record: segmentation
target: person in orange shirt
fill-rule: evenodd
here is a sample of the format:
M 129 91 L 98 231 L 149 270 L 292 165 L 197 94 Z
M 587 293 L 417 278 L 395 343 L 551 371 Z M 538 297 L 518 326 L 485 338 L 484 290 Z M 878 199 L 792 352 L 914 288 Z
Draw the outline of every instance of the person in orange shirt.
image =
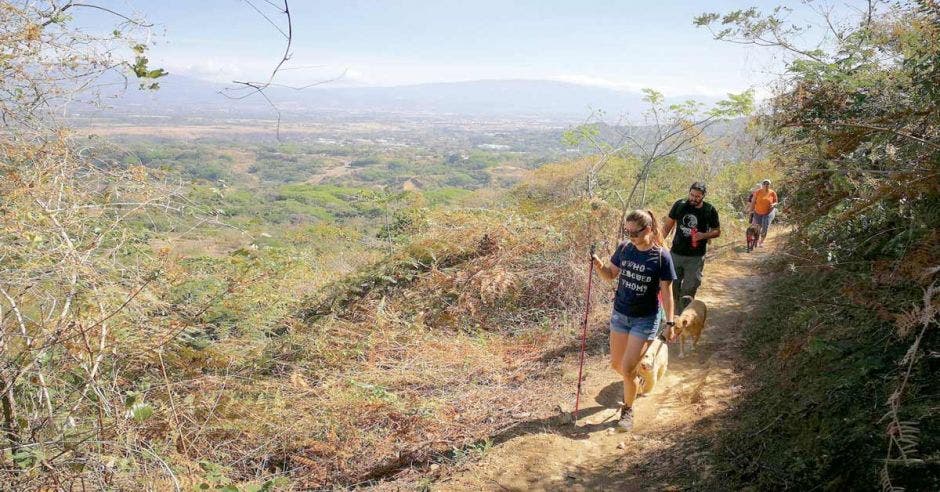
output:
M 770 188 L 771 181 L 767 179 L 762 181 L 762 187 L 753 194 L 751 202 L 751 206 L 754 212 L 754 222 L 760 226 L 760 239 L 757 246 L 762 246 L 767 234 L 770 225 L 775 215 L 778 198 L 776 192 Z

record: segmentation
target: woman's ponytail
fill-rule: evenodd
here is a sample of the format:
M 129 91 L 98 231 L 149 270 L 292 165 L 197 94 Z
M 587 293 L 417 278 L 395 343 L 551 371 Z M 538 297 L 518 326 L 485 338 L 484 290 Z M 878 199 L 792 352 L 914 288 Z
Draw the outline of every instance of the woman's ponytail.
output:
M 659 226 L 657 218 L 652 210 L 648 209 L 644 211 L 649 215 L 650 219 L 650 223 L 651 231 L 653 235 L 652 242 L 657 246 L 661 248 L 665 247 L 665 242 L 663 237 L 662 232 Z

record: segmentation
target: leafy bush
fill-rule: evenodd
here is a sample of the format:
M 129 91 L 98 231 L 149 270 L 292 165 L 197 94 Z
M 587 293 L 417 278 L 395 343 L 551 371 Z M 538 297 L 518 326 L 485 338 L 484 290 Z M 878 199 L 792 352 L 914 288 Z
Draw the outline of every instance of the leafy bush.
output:
M 884 490 L 940 488 L 940 422 L 935 411 L 940 394 L 936 359 L 937 335 L 940 209 L 940 98 L 936 97 L 940 73 L 940 10 L 934 2 L 918 1 L 890 5 L 875 3 L 853 23 L 829 24 L 836 41 L 831 50 L 805 49 L 797 42 L 802 29 L 785 21 L 782 8 L 764 16 L 756 9 L 704 15 L 696 21 L 701 25 L 722 24 L 715 37 L 778 47 L 796 55 L 789 67 L 791 77 L 773 100 L 773 112 L 767 119 L 778 140 L 774 157 L 782 165 L 790 198 L 788 209 L 798 231 L 788 246 L 788 265 L 778 269 L 754 330 L 747 334 L 754 359 L 761 361 L 757 377 L 763 383 L 735 415 L 735 430 L 723 441 L 719 465 L 739 483 L 757 484 L 761 488 L 871 489 L 879 483 Z

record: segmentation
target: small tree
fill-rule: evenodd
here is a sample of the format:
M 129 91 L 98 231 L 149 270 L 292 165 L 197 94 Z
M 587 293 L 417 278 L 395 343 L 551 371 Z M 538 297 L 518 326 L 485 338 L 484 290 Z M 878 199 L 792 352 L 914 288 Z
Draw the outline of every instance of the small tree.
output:
M 728 99 L 720 101 L 707 110 L 702 104 L 690 99 L 682 103 L 666 105 L 664 95 L 652 89 L 643 89 L 644 99 L 649 108 L 643 113 L 642 124 L 624 125 L 624 117 L 610 128 L 599 121 L 604 113 L 596 111 L 581 125 L 564 133 L 563 138 L 568 145 L 586 145 L 595 152 L 595 160 L 586 172 L 586 193 L 592 198 L 596 192 L 597 178 L 613 157 L 623 157 L 634 154 L 639 160 L 639 169 L 626 197 L 616 190 L 622 208 L 622 217 L 632 207 L 646 207 L 647 186 L 650 175 L 654 168 L 668 159 L 686 157 L 692 152 L 704 150 L 722 137 L 709 135 L 708 130 L 720 123 L 749 115 L 754 111 L 754 95 L 752 89 L 739 94 L 729 94 Z M 601 132 L 602 128 L 614 130 L 612 137 L 605 139 Z
M 126 455 L 146 462 L 153 460 L 140 446 L 138 428 L 154 411 L 118 368 L 126 366 L 144 367 L 178 331 L 157 294 L 173 276 L 166 272 L 167 259 L 150 251 L 140 219 L 150 214 L 189 214 L 194 210 L 177 187 L 140 166 L 100 160 L 84 138 L 80 146 L 53 116 L 63 105 L 77 101 L 96 102 L 102 75 L 112 73 L 140 81 L 140 88 L 154 89 L 164 70 L 149 68 L 146 56 L 149 24 L 90 2 L 0 2 L 0 265 L 0 413 L 3 472 L 0 476 L 4 488 L 66 487 L 79 476 L 93 488 L 108 488 L 106 456 Z M 115 29 L 101 36 L 72 28 L 72 14 L 80 10 L 99 13 L 115 20 Z

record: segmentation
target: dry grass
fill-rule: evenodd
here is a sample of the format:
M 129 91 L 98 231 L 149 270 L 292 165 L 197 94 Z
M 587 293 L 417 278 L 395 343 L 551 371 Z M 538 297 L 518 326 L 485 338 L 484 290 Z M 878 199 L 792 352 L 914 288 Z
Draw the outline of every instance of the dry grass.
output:
M 297 487 L 360 483 L 397 473 L 412 465 L 450 459 L 454 453 L 531 415 L 532 404 L 544 412 L 572 389 L 558 384 L 563 376 L 555 363 L 576 345 L 576 323 L 569 317 L 579 309 L 586 272 L 572 252 L 581 249 L 567 237 L 556 232 L 549 223 L 496 212 L 452 212 L 433 215 L 411 243 L 396 254 L 328 288 L 305 303 L 310 307 L 284 322 L 285 333 L 264 343 L 224 342 L 199 351 L 180 346 L 165 358 L 165 364 L 179 369 L 169 387 L 174 409 L 166 389 L 151 392 L 163 400 L 166 419 L 154 424 L 151 438 L 173 451 L 180 463 L 200 460 L 226 465 L 226 479 L 244 483 L 278 474 L 288 475 Z M 203 469 L 191 466 L 194 481 L 206 475 Z

